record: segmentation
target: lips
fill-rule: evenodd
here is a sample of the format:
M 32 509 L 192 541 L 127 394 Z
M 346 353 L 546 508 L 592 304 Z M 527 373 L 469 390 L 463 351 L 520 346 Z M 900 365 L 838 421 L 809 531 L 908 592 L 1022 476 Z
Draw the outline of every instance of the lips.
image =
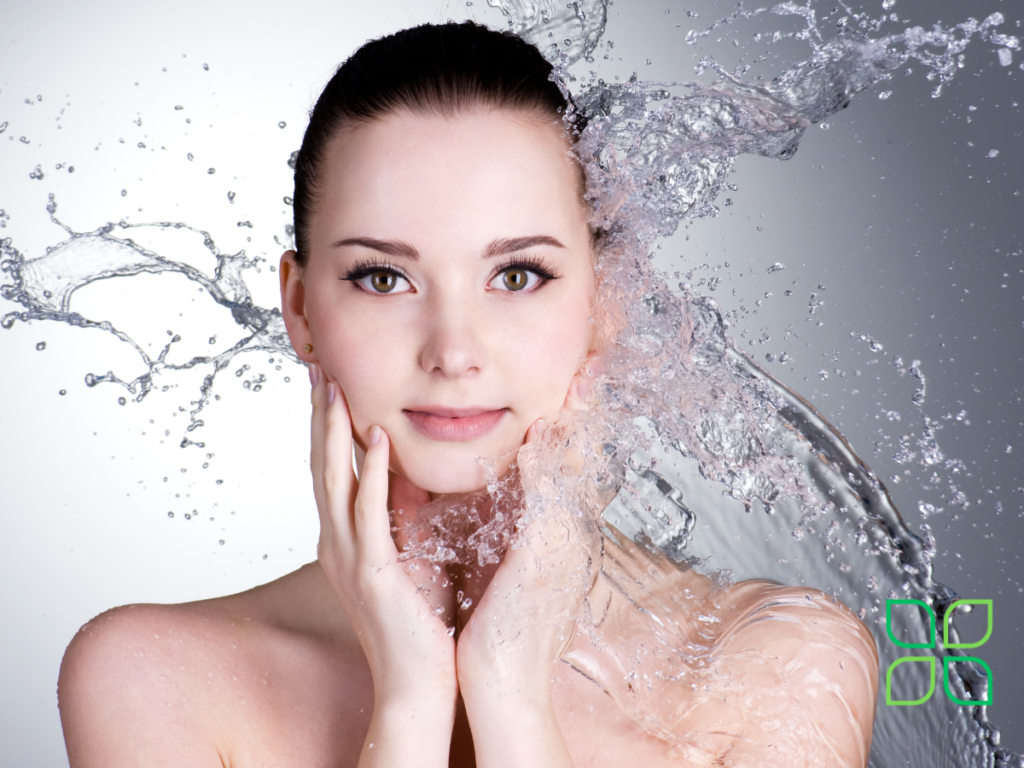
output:
M 428 406 L 402 410 L 417 431 L 429 439 L 448 442 L 470 442 L 486 435 L 494 429 L 506 413 L 507 409 L 490 410 L 482 408 L 450 408 Z

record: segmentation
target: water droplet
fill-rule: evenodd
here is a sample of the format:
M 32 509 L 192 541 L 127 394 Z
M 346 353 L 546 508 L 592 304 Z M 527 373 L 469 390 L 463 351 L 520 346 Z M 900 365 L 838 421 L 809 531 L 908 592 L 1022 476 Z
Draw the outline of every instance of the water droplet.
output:
M 782 264 L 777 262 L 772 265 L 766 270 L 766 274 L 772 274 L 777 273 L 783 271 L 786 267 Z
M 286 196 L 282 199 L 285 204 L 290 206 L 293 205 L 293 200 L 290 196 Z
M 29 174 L 30 178 L 37 180 L 41 180 L 44 178 L 44 174 L 42 170 L 40 165 L 37 164 L 34 170 Z
M 202 64 L 204 72 L 209 70 L 209 65 L 206 63 Z
M 826 131 L 830 129 L 830 124 L 826 122 L 824 122 L 819 125 L 820 129 Z
M 194 157 L 192 153 L 188 153 L 187 155 L 187 159 L 190 161 L 191 161 L 195 158 Z
M 168 511 L 167 515 L 169 519 L 170 518 L 174 518 L 174 516 L 175 516 L 173 511 Z
M 285 121 L 281 121 L 277 124 L 280 129 L 284 129 L 286 127 L 286 123 Z
M 211 175 L 215 173 L 215 168 L 211 167 L 209 169 L 208 167 L 207 173 Z
M 121 192 L 121 196 L 123 197 L 127 195 L 127 191 L 126 189 L 122 189 Z
M 233 204 L 236 196 L 236 193 L 233 191 L 228 191 L 227 194 L 230 203 Z
M 8 126 L 8 121 L 4 121 L 0 126 L 0 134 L 4 133 L 6 130 Z
M 137 146 L 139 147 L 137 148 L 146 148 L 146 146 L 144 142 L 138 142 Z
M 35 346 L 36 351 L 42 351 L 46 349 L 46 342 L 44 341 L 40 341 L 42 342 L 38 342 Z
M 882 91 L 877 97 L 881 100 L 886 100 L 892 95 L 892 91 Z
M 225 540 L 224 539 L 220 539 L 218 543 L 220 544 L 218 545 L 223 545 L 225 544 Z
M 989 158 L 994 158 L 998 156 L 1000 152 L 998 149 L 991 149 L 987 154 L 988 159 Z
M 1010 66 L 1012 64 L 1013 56 L 1011 49 L 1007 48 L 1002 48 L 998 50 L 998 56 L 1000 65 L 1006 67 Z
M 99 381 L 94 374 L 88 373 L 84 379 L 85 382 L 88 387 L 95 387 Z
M 68 170 L 69 173 L 73 173 L 75 170 L 74 166 L 70 166 L 69 165 Z
M 174 110 L 179 111 L 183 110 L 183 106 L 179 105 L 174 106 Z
M 123 406 L 126 405 L 126 401 L 127 402 L 125 397 L 119 397 L 118 400 L 118 404 Z

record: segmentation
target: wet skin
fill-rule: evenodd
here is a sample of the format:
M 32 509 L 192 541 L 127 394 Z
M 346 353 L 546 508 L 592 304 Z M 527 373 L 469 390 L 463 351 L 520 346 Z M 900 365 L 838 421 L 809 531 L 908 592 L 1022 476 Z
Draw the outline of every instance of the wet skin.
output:
M 814 590 L 750 581 L 718 593 L 704 576 L 667 568 L 661 582 L 673 594 L 688 594 L 671 619 L 685 637 L 701 614 L 718 629 L 701 637 L 717 680 L 730 680 L 731 690 L 666 686 L 658 739 L 627 714 L 639 692 L 626 680 L 630 645 L 652 628 L 614 585 L 634 569 L 655 567 L 627 541 L 606 540 L 606 568 L 590 589 L 590 602 L 605 606 L 606 638 L 620 638 L 597 649 L 579 632 L 568 647 L 560 617 L 579 611 L 583 593 L 559 590 L 559 578 L 531 571 L 531 559 L 512 549 L 499 566 L 459 568 L 440 581 L 399 568 L 387 509 L 404 509 L 394 537 L 432 495 L 478 489 L 485 479 L 478 457 L 491 457 L 499 474 L 507 470 L 523 443 L 541 440 L 561 409 L 586 409 L 585 360 L 595 352 L 591 329 L 596 285 L 580 182 L 559 129 L 537 116 L 476 110 L 452 118 L 401 113 L 341 133 L 331 145 L 305 266 L 289 251 L 281 262 L 283 314 L 294 348 L 311 367 L 313 413 L 311 465 L 321 528 L 318 562 L 247 593 L 177 606 L 130 606 L 109 611 L 83 627 L 65 655 L 60 682 L 61 711 L 72 767 L 124 765 L 551 765 L 865 765 L 877 688 L 877 658 L 870 633 L 849 611 Z M 358 482 L 350 467 L 353 442 L 366 453 Z M 562 564 L 568 580 L 584 554 L 570 547 Z M 522 628 L 515 653 L 494 640 Z M 455 606 L 456 589 L 475 597 L 466 611 Z M 539 605 L 543 614 L 534 625 L 521 618 Z M 537 530 L 538 541 L 549 541 L 550 529 Z M 782 697 L 776 690 L 814 693 Z

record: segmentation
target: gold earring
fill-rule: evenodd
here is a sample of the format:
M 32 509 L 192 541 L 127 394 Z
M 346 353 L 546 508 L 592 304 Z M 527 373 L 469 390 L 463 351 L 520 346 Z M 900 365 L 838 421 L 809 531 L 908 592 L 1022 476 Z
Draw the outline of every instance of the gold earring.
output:
M 312 345 L 308 343 L 304 345 L 304 350 L 306 354 L 308 354 L 312 353 L 313 349 Z

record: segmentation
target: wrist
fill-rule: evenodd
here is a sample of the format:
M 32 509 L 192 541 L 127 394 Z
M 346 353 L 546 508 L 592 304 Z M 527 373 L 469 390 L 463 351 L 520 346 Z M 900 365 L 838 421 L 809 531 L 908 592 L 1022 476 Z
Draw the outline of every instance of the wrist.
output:
M 376 726 L 386 732 L 402 731 L 407 734 L 414 732 L 434 733 L 439 732 L 450 733 L 454 724 L 457 698 L 457 691 L 447 694 L 434 689 L 421 690 L 408 690 L 377 696 L 375 690 L 373 720 Z

